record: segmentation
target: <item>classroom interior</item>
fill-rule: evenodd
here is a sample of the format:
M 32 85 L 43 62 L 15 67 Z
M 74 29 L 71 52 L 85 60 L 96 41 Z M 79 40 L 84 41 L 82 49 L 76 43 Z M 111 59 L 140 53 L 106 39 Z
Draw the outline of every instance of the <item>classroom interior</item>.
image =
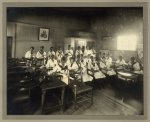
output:
M 6 90 L 7 94 L 7 114 L 10 115 L 103 115 L 144 115 L 143 70 L 143 7 L 7 7 L 7 13 L 6 33 L 7 45 L 7 86 Z M 66 62 L 71 59 L 75 62 L 88 59 L 88 57 L 96 64 L 92 67 L 92 64 L 86 62 L 86 66 L 83 66 L 79 72 L 70 70 Z M 54 68 L 47 68 L 47 66 L 53 64 L 49 61 L 53 58 L 57 61 L 60 71 L 52 73 L 51 72 Z M 37 53 L 42 47 L 45 47 L 43 49 L 47 54 L 41 59 L 37 59 Z M 107 56 L 111 56 L 111 66 L 101 67 L 101 63 L 107 64 L 106 61 Z M 34 47 L 33 52 L 35 56 L 31 58 L 25 56 L 27 51 L 31 50 L 31 47 Z M 83 69 L 87 70 L 86 75 L 91 80 L 87 82 L 83 80 Z M 61 48 L 63 55 L 59 61 L 57 59 L 56 52 Z M 121 57 L 122 57 L 125 63 L 118 66 L 117 60 Z M 41 29 L 45 29 L 46 37 L 41 36 Z M 74 53 L 70 56 L 67 52 L 70 46 L 73 52 Z M 136 62 L 130 65 L 129 63 L 133 57 Z M 55 54 L 48 55 L 52 47 Z M 88 55 L 84 55 L 85 50 L 92 51 Z M 133 67 L 135 63 L 139 63 L 139 69 Z M 59 65 L 64 61 L 68 68 Z M 80 46 L 81 53 L 76 54 Z M 96 66 L 97 65 L 99 69 L 90 68 Z M 92 74 L 88 74 L 88 70 L 94 74 Z M 60 72 L 65 69 L 65 73 Z M 113 71 L 112 75 L 109 71 Z M 98 70 L 98 75 L 95 74 Z M 82 50 L 84 46 L 84 51 Z

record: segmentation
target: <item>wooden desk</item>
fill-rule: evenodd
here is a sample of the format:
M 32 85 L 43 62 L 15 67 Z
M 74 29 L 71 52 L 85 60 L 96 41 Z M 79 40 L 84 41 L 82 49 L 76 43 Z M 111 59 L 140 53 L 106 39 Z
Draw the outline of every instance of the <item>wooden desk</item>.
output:
M 127 82 L 137 82 L 138 76 L 139 75 L 132 72 L 123 70 L 118 70 L 117 73 L 118 78 L 123 80 Z
M 120 85 L 121 83 L 121 88 L 123 91 L 124 92 L 129 92 L 135 90 L 136 92 L 140 90 L 138 89 L 137 88 L 137 87 L 139 79 L 139 75 L 133 72 L 125 70 L 119 70 L 118 69 L 117 74 L 118 79 L 120 79 L 118 83 Z M 123 95 L 122 98 L 122 103 L 125 98 L 125 95 Z
M 44 81 L 41 85 L 42 94 L 41 105 L 41 112 L 44 113 L 45 107 L 44 109 L 45 96 L 47 91 L 50 90 L 60 88 L 62 88 L 61 93 L 61 100 L 60 98 L 61 103 L 59 105 L 51 107 L 51 108 L 46 108 L 49 109 L 50 109 L 54 107 L 56 107 L 60 106 L 61 108 L 61 112 L 63 112 L 64 102 L 64 96 L 65 88 L 66 84 L 60 80 L 58 79 L 53 80 L 55 79 L 52 80 L 54 81 Z

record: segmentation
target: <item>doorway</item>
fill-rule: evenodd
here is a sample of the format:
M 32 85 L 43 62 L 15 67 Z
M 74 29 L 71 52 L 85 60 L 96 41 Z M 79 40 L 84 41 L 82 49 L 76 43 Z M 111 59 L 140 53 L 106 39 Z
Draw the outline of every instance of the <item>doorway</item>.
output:
M 11 36 L 7 37 L 7 58 L 12 58 L 12 45 L 13 37 L 9 37 Z

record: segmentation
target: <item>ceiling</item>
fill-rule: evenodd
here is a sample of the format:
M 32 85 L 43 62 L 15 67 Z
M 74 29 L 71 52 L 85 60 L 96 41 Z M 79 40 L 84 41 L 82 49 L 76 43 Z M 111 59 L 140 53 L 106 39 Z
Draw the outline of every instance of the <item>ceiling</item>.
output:
M 101 17 L 109 16 L 120 15 L 123 13 L 130 14 L 137 14 L 141 16 L 142 16 L 143 11 L 142 7 L 8 7 L 7 10 L 7 15 L 8 19 L 10 19 L 17 16 L 25 15 L 29 15 L 46 16 L 56 15 L 69 16 L 75 16 L 90 17 L 100 16 Z

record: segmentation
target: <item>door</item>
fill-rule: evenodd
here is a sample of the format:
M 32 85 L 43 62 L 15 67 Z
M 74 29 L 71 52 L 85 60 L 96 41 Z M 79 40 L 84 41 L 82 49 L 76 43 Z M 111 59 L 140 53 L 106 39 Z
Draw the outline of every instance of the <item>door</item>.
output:
M 7 58 L 12 58 L 12 42 L 13 38 L 11 37 L 7 37 Z

